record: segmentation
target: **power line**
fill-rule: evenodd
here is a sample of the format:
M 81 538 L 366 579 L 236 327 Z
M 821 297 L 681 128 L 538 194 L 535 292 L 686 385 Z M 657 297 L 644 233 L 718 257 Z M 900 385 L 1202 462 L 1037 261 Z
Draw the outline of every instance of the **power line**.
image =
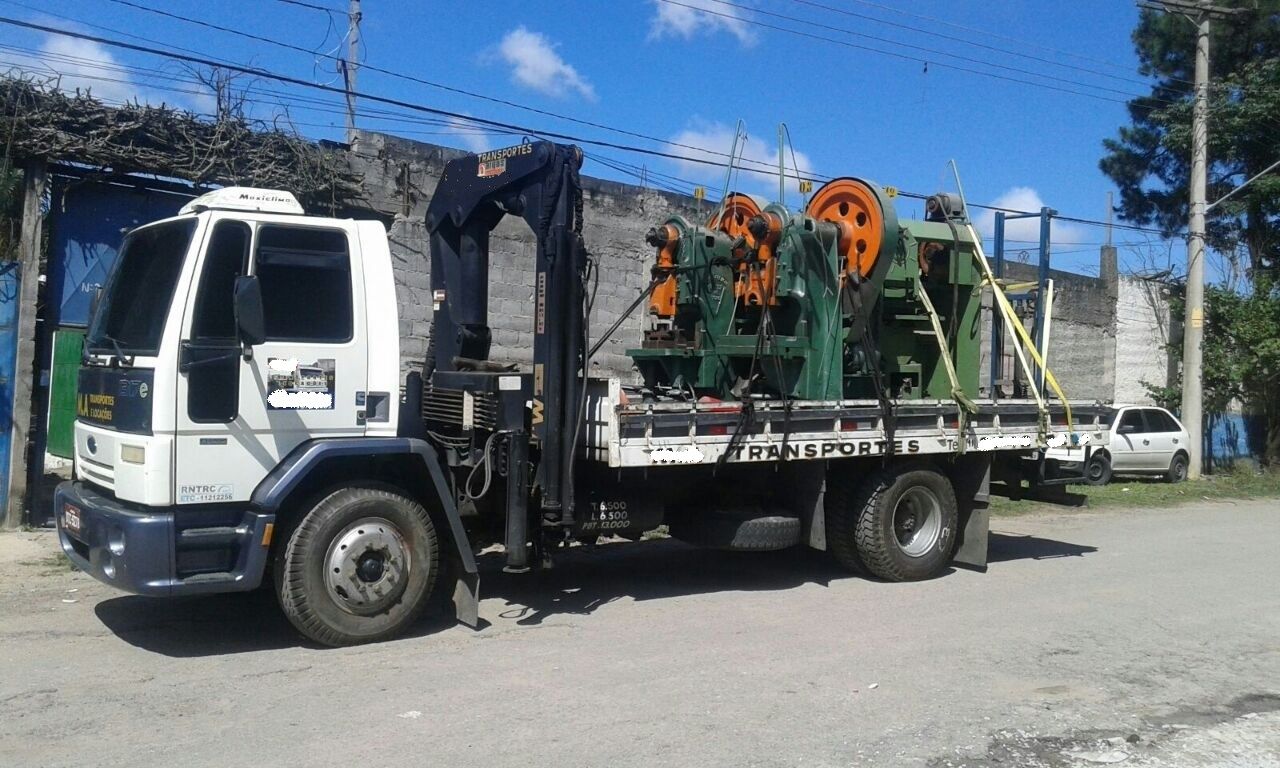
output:
M 730 0 L 710 0 L 720 5 L 826 30 L 877 41 L 904 48 L 938 56 L 946 56 L 962 61 L 982 65 L 1029 76 L 1042 78 L 1056 82 L 1083 86 L 1132 98 L 1135 94 L 1104 86 L 1081 83 L 1077 81 L 1040 72 L 1035 72 L 1022 68 L 974 58 L 956 53 L 951 53 L 923 46 L 860 32 L 843 27 L 834 26 L 789 15 L 746 6 Z M 930 61 L 926 63 L 946 66 L 944 62 Z M 754 23 L 752 19 L 744 18 L 743 22 Z
M 377 103 L 510 132 L 564 140 L 651 156 L 726 169 L 730 164 L 704 158 L 689 156 L 527 127 L 463 114 L 375 94 L 357 93 L 358 98 Z M 160 49 L 0 16 L 0 23 L 23 28 L 95 42 L 100 44 L 210 67 L 220 67 L 229 71 L 334 94 L 345 96 L 345 89 L 315 83 L 263 69 L 197 56 L 190 56 Z M 833 177 L 815 173 L 783 173 L 789 178 L 828 181 Z M 1018 213 L 1028 212 L 1004 207 L 970 203 L 971 208 Z M 762 168 L 747 170 L 772 174 L 776 170 L 770 162 L 745 160 Z M 1105 222 L 1081 218 L 1059 216 L 1061 220 L 1106 227 Z M 1162 230 L 1117 224 L 1116 228 L 1164 234 Z M 900 196 L 916 199 L 927 199 L 928 195 L 903 191 Z M 709 150 L 698 148 L 702 153 L 719 154 Z
M 893 57 L 925 65 L 931 65 L 997 79 L 1115 103 L 1125 104 L 1131 99 L 1118 99 L 1097 94 L 972 68 L 946 62 L 936 61 L 908 54 L 878 48 L 771 24 L 756 19 L 748 18 L 674 0 L 657 0 L 660 2 L 793 35 Z M 862 37 L 871 37 L 862 34 L 813 22 L 764 11 L 722 0 L 711 0 L 722 5 L 788 19 L 813 26 L 829 29 Z M 1028 73 L 1033 76 L 1057 79 L 1035 73 Z M 1113 90 L 1095 86 L 1101 90 Z
M 678 148 L 729 158 L 729 153 L 674 141 L 634 131 L 557 113 L 505 99 L 451 86 L 368 64 L 363 62 L 360 69 L 382 74 L 449 92 L 584 126 Z M 268 38 L 198 19 L 182 16 L 127 0 L 110 0 L 116 3 L 163 16 L 309 55 L 316 55 L 336 61 L 341 57 L 318 52 L 285 42 Z
M 300 0 L 277 0 L 277 2 L 290 5 L 297 6 L 330 14 L 342 12 L 334 9 L 311 3 Z
M 1022 45 L 1035 45 L 1051 53 L 1120 69 L 1131 70 L 1132 66 L 1086 56 L 1078 53 L 1027 42 L 1008 36 L 987 30 L 963 25 L 939 18 L 904 10 L 868 0 L 851 0 L 864 6 L 868 6 L 963 31 L 981 35 Z
M 1053 59 L 986 44 L 967 38 L 936 31 L 932 29 L 884 20 L 872 15 L 861 13 L 811 0 L 790 0 L 796 4 L 813 7 L 849 17 L 867 20 L 901 29 L 907 30 L 1007 55 L 1012 56 L 1121 81 L 1136 83 L 1142 85 L 1151 85 L 1148 81 L 1127 76 L 1114 74 L 1091 68 L 1071 64 Z

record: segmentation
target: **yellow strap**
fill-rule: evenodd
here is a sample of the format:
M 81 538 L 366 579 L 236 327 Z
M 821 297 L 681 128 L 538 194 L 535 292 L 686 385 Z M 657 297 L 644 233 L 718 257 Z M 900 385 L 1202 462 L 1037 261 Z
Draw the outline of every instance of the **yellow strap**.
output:
M 1064 406 L 1068 429 L 1074 433 L 1073 420 L 1071 406 L 1053 374 L 1044 363 L 1043 359 L 1036 348 L 1032 338 L 1014 312 L 1012 306 L 997 283 L 981 245 L 981 239 L 970 223 L 968 227 L 975 246 L 975 256 L 988 281 L 993 287 L 993 293 L 1007 322 L 1011 325 L 1039 368 L 1044 371 L 1046 380 Z M 1032 385 L 1032 391 L 1038 389 L 1034 385 L 1034 375 L 1027 369 L 1028 380 Z M 1036 392 L 1037 401 L 1044 405 Z
M 950 383 L 953 398 L 966 410 L 972 413 L 977 413 L 977 406 L 965 394 L 960 386 L 957 375 L 944 332 L 942 328 L 938 314 L 918 275 L 915 278 L 916 288 L 922 303 L 926 309 L 934 332 Z

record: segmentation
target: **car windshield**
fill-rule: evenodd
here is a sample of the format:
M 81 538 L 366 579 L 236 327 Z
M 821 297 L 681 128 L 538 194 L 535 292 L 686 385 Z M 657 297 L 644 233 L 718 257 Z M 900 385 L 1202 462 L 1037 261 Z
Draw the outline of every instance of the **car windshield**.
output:
M 125 239 L 90 326 L 86 341 L 87 350 L 92 354 L 137 355 L 157 355 L 165 321 L 181 269 L 196 226 L 195 219 L 189 218 L 145 227 L 131 232 Z

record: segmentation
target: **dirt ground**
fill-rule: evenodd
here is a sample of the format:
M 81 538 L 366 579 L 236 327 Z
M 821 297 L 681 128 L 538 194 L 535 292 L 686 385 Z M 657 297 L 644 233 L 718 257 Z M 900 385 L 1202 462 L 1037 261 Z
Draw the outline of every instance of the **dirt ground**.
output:
M 484 561 L 482 631 L 429 620 L 410 638 L 374 646 L 332 650 L 305 646 L 277 612 L 269 593 L 164 602 L 122 595 L 67 567 L 50 532 L 0 534 L 0 766 L 406 766 L 1094 766 L 1280 767 L 1280 502 L 1254 501 L 1183 506 L 1177 509 L 1038 515 L 996 520 L 988 573 L 957 569 L 932 582 L 891 585 L 846 575 L 813 551 L 744 555 L 700 551 L 670 540 L 604 546 L 564 556 L 556 570 L 538 577 L 503 576 L 495 558 Z

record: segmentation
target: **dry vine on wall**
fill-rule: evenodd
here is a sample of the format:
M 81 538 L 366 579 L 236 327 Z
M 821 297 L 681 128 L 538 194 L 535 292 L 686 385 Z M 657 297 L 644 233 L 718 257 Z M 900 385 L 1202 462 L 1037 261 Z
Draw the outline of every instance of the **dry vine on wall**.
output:
M 350 168 L 343 153 L 328 151 L 313 143 L 268 124 L 236 116 L 211 121 L 172 107 L 135 104 L 111 107 L 85 93 L 67 93 L 25 76 L 0 76 L 0 137 L 10 163 L 19 164 L 30 158 L 92 166 L 116 173 L 145 173 L 187 180 L 199 184 L 240 185 L 291 190 L 307 205 L 318 208 L 341 207 L 361 197 L 360 179 Z

